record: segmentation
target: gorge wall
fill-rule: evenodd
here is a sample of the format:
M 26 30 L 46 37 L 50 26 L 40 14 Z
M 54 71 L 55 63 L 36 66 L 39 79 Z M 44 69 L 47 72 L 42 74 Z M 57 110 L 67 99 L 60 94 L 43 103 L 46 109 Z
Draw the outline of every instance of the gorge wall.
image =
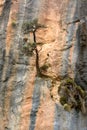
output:
M 0 0 L 0 130 L 87 130 L 87 116 L 82 114 L 81 112 L 77 113 L 74 109 L 70 112 L 65 111 L 59 102 L 58 87 L 62 78 L 69 76 L 75 79 L 76 83 L 85 89 L 87 89 L 87 60 L 86 62 L 87 56 L 87 24 L 87 0 Z M 23 34 L 22 27 L 23 23 L 27 21 L 31 21 L 37 18 L 40 23 L 46 26 L 46 28 L 38 30 L 36 35 L 37 35 L 38 46 L 39 56 L 39 61 L 40 67 L 44 66 L 48 66 L 46 70 L 42 70 L 46 77 L 40 77 L 36 75 L 36 57 L 35 53 L 31 56 L 27 56 L 23 54 L 21 49 L 23 44 L 23 40 L 26 36 L 30 40 L 32 40 L 31 36 Z

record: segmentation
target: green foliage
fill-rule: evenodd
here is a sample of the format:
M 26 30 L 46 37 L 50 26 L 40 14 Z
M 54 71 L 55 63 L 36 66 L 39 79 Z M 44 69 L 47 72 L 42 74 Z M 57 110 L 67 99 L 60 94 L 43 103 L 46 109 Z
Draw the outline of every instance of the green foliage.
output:
M 67 103 L 67 97 L 61 96 L 60 99 L 60 103 L 63 105 Z
M 65 78 L 67 79 L 62 80 L 58 90 L 58 92 L 60 96 L 60 102 L 64 107 L 65 110 L 69 109 L 70 111 L 72 108 L 76 108 L 75 109 L 80 111 L 84 114 L 87 112 L 86 107 L 87 103 L 86 105 L 87 97 L 87 92 L 84 90 L 74 82 L 74 80 L 70 78 Z
M 46 70 L 50 67 L 49 66 L 48 64 L 45 64 L 39 68 L 41 69 L 39 70 L 44 71 L 48 71 Z
M 33 51 L 35 50 L 36 46 L 36 44 L 34 43 L 25 43 L 23 46 L 22 51 L 26 56 L 33 55 Z
M 16 21 L 12 21 L 11 26 L 12 24 L 12 26 L 14 29 L 17 25 Z
M 27 34 L 27 33 L 37 31 L 37 29 L 41 28 L 45 28 L 45 26 L 39 23 L 38 24 L 38 19 L 34 19 L 33 21 L 28 21 L 24 23 L 23 24 L 22 28 L 24 33 Z
M 64 104 L 64 109 L 69 112 L 71 111 L 71 106 L 68 104 Z

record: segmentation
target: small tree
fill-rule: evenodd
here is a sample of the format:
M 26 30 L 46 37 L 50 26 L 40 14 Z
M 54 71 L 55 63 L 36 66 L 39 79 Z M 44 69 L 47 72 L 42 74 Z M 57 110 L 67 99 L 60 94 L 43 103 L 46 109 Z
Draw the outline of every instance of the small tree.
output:
M 36 65 L 37 75 L 40 75 L 41 73 L 39 65 L 39 55 L 38 51 L 37 46 L 36 34 L 37 30 L 41 28 L 45 28 L 45 26 L 37 22 L 39 21 L 37 19 L 33 19 L 35 20 L 29 22 L 25 22 L 22 27 L 23 29 L 23 33 L 25 34 L 32 33 L 33 35 L 33 43 L 35 48 L 34 48 L 36 55 Z

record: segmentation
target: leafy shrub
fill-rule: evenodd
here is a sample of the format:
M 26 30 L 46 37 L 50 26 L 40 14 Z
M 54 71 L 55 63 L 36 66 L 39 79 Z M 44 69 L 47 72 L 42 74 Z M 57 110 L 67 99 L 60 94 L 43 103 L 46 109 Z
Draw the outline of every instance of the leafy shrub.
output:
M 70 78 L 66 78 L 65 80 L 62 80 L 58 90 L 58 92 L 60 96 L 60 103 L 65 107 L 63 108 L 70 111 L 70 109 L 75 108 L 75 109 L 80 111 L 84 114 L 86 114 L 87 112 L 87 107 L 86 109 L 87 105 L 86 103 L 87 101 L 87 92 L 84 90 L 74 82 L 74 80 Z

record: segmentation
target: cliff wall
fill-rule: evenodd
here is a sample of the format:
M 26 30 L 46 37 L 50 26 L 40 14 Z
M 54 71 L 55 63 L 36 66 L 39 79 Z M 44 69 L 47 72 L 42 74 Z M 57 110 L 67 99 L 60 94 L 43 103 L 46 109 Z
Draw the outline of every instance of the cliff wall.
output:
M 58 87 L 60 83 L 61 79 L 65 78 L 65 77 L 69 76 L 75 79 L 76 83 L 85 89 L 87 89 L 87 45 L 87 12 L 87 0 L 0 0 L 0 130 L 87 130 L 87 116 L 82 114 L 81 112 L 77 113 L 74 109 L 70 112 L 65 111 L 59 102 Z M 41 70 L 46 76 L 37 76 L 36 69 L 36 54 L 30 55 L 25 55 L 22 51 L 23 39 L 27 37 L 28 40 L 32 40 L 32 36 L 23 34 L 22 25 L 27 21 L 32 21 L 37 18 L 40 23 L 46 26 L 46 28 L 38 30 L 36 34 L 38 44 L 37 45 L 38 50 L 39 54 L 39 63 L 40 67 L 47 66 L 47 68 Z

